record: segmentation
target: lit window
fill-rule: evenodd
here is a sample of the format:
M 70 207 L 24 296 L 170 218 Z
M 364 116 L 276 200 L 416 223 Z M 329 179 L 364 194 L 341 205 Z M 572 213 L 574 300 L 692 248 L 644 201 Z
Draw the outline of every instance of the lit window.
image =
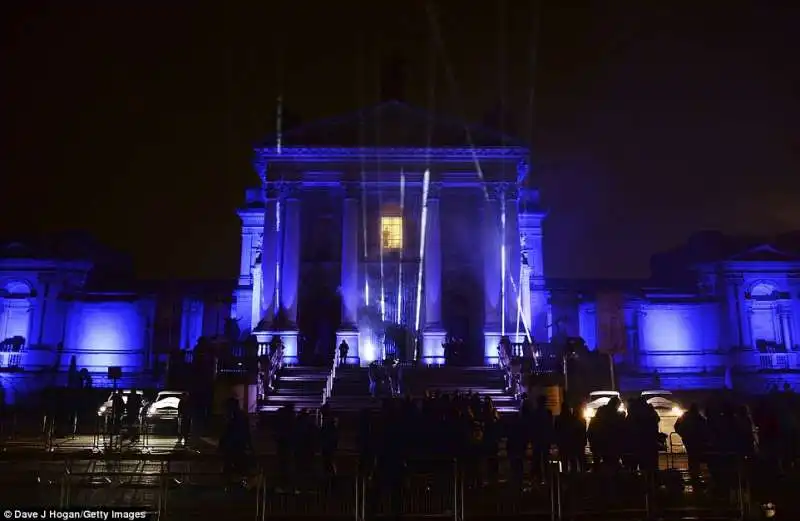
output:
M 381 245 L 384 250 L 398 250 L 402 248 L 403 242 L 403 226 L 402 217 L 396 216 L 383 216 L 381 219 Z

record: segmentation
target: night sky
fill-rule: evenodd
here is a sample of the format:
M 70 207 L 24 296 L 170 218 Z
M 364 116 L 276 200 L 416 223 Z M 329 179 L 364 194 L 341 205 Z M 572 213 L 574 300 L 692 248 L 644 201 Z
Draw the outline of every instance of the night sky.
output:
M 557 1 L 433 2 L 432 16 L 423 1 L 332 1 L 254 2 L 252 9 L 200 10 L 188 2 L 7 1 L 0 8 L 2 124 L 0 231 L 1 235 L 84 228 L 115 247 L 132 252 L 142 277 L 225 278 L 236 276 L 239 252 L 238 207 L 245 187 L 258 182 L 250 166 L 251 146 L 275 131 L 275 98 L 282 92 L 288 111 L 305 121 L 349 112 L 379 100 L 379 63 L 394 55 L 406 60 L 405 100 L 426 109 L 432 94 L 437 111 L 480 122 L 492 111 L 511 114 L 500 126 L 533 143 L 533 168 L 541 183 L 544 205 L 550 210 L 545 243 L 546 271 L 556 277 L 630 277 L 647 275 L 649 254 L 676 245 L 697 229 L 718 229 L 735 233 L 773 233 L 800 228 L 800 78 L 797 65 L 800 15 L 790 2 L 725 2 Z M 431 45 L 432 27 L 444 45 Z M 246 6 L 245 2 L 216 2 L 217 6 Z

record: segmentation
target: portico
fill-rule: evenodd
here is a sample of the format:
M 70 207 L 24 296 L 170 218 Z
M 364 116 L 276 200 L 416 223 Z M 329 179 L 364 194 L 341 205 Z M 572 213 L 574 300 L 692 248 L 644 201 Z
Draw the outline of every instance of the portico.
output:
M 338 309 L 320 320 L 335 325 L 335 333 L 325 344 L 349 344 L 348 363 L 365 365 L 386 355 L 388 350 L 401 349 L 396 338 L 390 339 L 389 330 L 420 340 L 397 357 L 416 358 L 426 364 L 443 364 L 446 335 L 459 327 L 451 313 L 442 312 L 451 304 L 444 289 L 468 277 L 480 280 L 481 292 L 467 297 L 484 301 L 465 320 L 483 325 L 483 338 L 470 341 L 489 364 L 497 362 L 497 345 L 502 334 L 524 334 L 531 323 L 531 298 L 525 281 L 531 280 L 531 271 L 523 261 L 519 213 L 520 165 L 527 165 L 527 148 L 503 144 L 508 139 L 488 131 L 475 132 L 474 146 L 422 146 L 415 136 L 420 122 L 435 126 L 434 135 L 463 132 L 463 125 L 442 124 L 400 102 L 376 106 L 367 117 L 366 126 L 377 124 L 375 118 L 393 118 L 393 135 L 378 143 L 355 142 L 348 146 L 331 146 L 327 140 L 333 135 L 351 135 L 349 131 L 330 130 L 311 136 L 301 129 L 280 148 L 268 146 L 257 148 L 255 165 L 262 182 L 262 189 L 248 192 L 247 207 L 239 212 L 243 225 L 239 284 L 234 312 L 242 330 L 274 334 L 280 330 L 291 339 L 313 334 L 314 324 L 298 325 L 316 301 L 308 296 L 314 286 L 335 287 Z M 286 346 L 287 362 L 295 362 L 304 346 Z M 321 237 L 316 223 L 304 223 L 303 219 L 322 220 L 329 226 Z M 313 281 L 301 274 L 325 272 L 328 281 Z M 525 252 L 539 260 L 542 254 L 530 252 L 542 243 L 530 242 Z M 359 119 L 332 124 L 347 127 L 365 122 Z M 309 248 L 319 252 L 313 260 L 308 253 Z

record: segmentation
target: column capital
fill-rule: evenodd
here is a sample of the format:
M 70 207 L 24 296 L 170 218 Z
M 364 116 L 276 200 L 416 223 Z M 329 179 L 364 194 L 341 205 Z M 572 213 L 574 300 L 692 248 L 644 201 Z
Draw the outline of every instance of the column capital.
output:
M 288 181 L 272 181 L 266 183 L 265 190 L 267 199 L 293 199 L 298 198 L 301 187 L 301 183 Z
M 515 200 L 518 198 L 519 192 L 517 185 L 514 183 L 503 183 L 503 195 L 506 200 Z
M 501 182 L 487 184 L 487 192 L 490 199 L 495 199 L 516 200 L 518 196 L 518 190 L 515 183 Z
M 267 173 L 268 163 L 265 156 L 259 154 L 253 159 L 252 165 L 263 185 L 267 184 L 266 177 L 267 179 Z
M 529 174 L 530 167 L 527 159 L 521 159 L 517 165 L 517 183 L 523 183 L 526 179 Z
M 256 264 L 260 264 L 262 255 L 263 247 L 263 231 L 260 233 L 254 234 L 252 246 L 252 253 L 251 268 L 255 267 Z

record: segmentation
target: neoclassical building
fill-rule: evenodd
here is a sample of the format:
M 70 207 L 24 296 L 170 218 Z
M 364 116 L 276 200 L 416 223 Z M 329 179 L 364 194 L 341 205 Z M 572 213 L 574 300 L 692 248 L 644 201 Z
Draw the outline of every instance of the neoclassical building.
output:
M 108 367 L 121 367 L 123 376 L 120 385 L 153 386 L 159 378 L 158 364 L 165 360 L 171 349 L 194 347 L 199 336 L 220 336 L 230 313 L 230 295 L 233 283 L 149 283 L 135 280 L 126 256 L 111 251 L 82 233 L 66 233 L 43 237 L 27 237 L 0 242 L 0 383 L 5 387 L 9 401 L 44 386 L 64 383 L 72 360 L 77 368 L 89 371 L 96 386 L 112 385 L 107 379 Z
M 246 207 L 239 212 L 242 220 L 241 267 L 234 311 L 242 329 L 257 331 L 267 337 L 279 332 L 291 358 L 297 357 L 297 329 L 307 311 L 321 302 L 341 301 L 339 324 L 334 324 L 336 343 L 347 340 L 353 362 L 368 363 L 383 355 L 383 342 L 362 319 L 370 310 L 384 321 L 402 324 L 422 335 L 420 359 L 428 363 L 441 363 L 446 332 L 456 333 L 483 347 L 482 359 L 496 363 L 499 336 L 532 328 L 534 334 L 544 334 L 546 304 L 541 239 L 542 213 L 538 207 L 538 191 L 527 184 L 528 150 L 496 132 L 433 119 L 428 114 L 399 103 L 385 103 L 349 117 L 303 128 L 284 136 L 280 147 L 271 143 L 256 150 L 256 167 L 262 186 L 248 192 Z
M 72 358 L 102 380 L 108 366 L 122 366 L 125 374 L 157 379 L 157 368 L 171 349 L 192 349 L 201 337 L 220 335 L 233 318 L 242 337 L 255 333 L 263 343 L 278 335 L 285 342 L 287 361 L 306 363 L 309 354 L 325 354 L 346 339 L 351 363 L 366 364 L 383 356 L 386 348 L 377 324 L 396 324 L 420 335 L 418 358 L 424 363 L 442 363 L 442 343 L 448 334 L 463 338 L 472 349 L 473 363 L 495 363 L 500 336 L 546 342 L 565 336 L 582 336 L 589 349 L 612 353 L 622 390 L 643 389 L 658 383 L 669 389 L 735 388 L 757 393 L 780 383 L 800 384 L 800 233 L 771 240 L 726 237 L 718 233 L 701 233 L 673 251 L 654 256 L 650 280 L 618 281 L 556 280 L 546 276 L 542 238 L 547 224 L 526 146 L 496 132 L 433 116 L 394 101 L 370 107 L 352 115 L 299 127 L 255 149 L 253 185 L 240 209 L 242 244 L 238 280 L 209 283 L 130 284 L 120 271 L 109 272 L 104 266 L 121 264 L 82 245 L 78 254 L 16 242 L 4 244 L 0 258 L 0 370 L 4 382 L 40 382 L 64 371 Z

